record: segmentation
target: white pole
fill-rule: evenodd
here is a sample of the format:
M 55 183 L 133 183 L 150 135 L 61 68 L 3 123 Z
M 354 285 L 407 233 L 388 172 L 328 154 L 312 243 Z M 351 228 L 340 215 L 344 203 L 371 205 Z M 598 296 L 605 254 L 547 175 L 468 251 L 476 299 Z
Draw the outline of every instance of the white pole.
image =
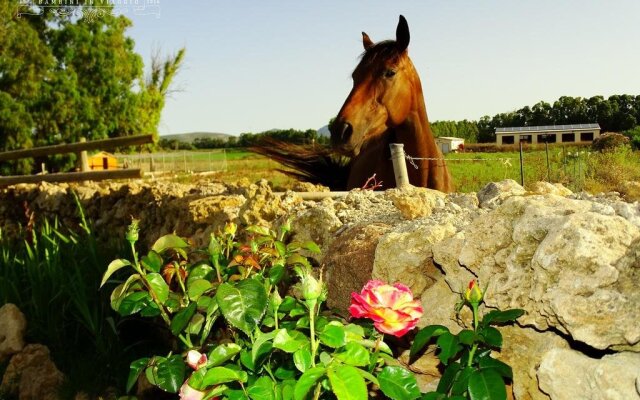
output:
M 408 175 L 405 158 L 404 145 L 396 143 L 392 143 L 390 146 L 392 163 L 393 163 L 394 174 L 397 188 L 403 188 L 409 186 L 409 182 Z

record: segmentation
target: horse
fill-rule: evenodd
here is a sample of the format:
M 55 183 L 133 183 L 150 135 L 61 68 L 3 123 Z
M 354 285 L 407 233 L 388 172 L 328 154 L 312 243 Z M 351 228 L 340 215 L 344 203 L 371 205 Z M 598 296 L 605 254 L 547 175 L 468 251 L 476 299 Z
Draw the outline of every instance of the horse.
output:
M 333 189 L 347 189 L 360 188 L 375 174 L 376 180 L 381 180 L 385 188 L 395 181 L 389 146 L 392 143 L 402 143 L 407 154 L 415 158 L 414 163 L 419 167 L 408 166 L 409 183 L 415 186 L 425 187 L 447 192 L 452 191 L 452 181 L 442 154 L 436 144 L 429 123 L 420 79 L 407 53 L 410 35 L 407 21 L 401 14 L 396 30 L 396 39 L 374 43 L 366 33 L 362 32 L 364 52 L 352 75 L 353 87 L 336 117 L 329 125 L 332 149 L 312 149 L 272 141 L 253 150 L 270 156 L 293 170 L 286 173 L 303 180 L 326 185 Z

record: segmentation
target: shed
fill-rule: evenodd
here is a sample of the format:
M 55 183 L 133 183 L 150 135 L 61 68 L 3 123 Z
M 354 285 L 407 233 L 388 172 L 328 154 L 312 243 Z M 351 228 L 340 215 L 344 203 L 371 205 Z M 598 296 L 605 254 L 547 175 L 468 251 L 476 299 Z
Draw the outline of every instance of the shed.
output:
M 463 149 L 465 140 L 461 138 L 455 137 L 436 137 L 435 140 L 436 144 L 443 154 L 451 152 L 455 152 L 459 151 Z
M 116 157 L 112 154 L 104 151 L 101 151 L 88 157 L 88 164 L 90 170 L 113 170 L 118 169 L 118 162 Z

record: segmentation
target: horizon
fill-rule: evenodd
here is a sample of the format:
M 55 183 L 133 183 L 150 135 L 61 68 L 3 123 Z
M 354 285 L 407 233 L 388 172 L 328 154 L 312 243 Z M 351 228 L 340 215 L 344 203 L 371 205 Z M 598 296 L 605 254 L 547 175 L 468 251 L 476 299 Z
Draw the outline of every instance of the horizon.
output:
M 176 77 L 173 94 L 166 101 L 158 131 L 162 135 L 196 132 L 211 132 L 231 134 L 256 133 L 272 129 L 320 129 L 337 113 L 351 89 L 351 74 L 362 52 L 361 31 L 366 31 L 375 42 L 394 38 L 398 15 L 403 14 L 408 21 L 411 34 L 409 54 L 421 78 L 429 120 L 477 120 L 484 116 L 511 111 L 543 101 L 553 104 L 560 96 L 583 97 L 640 94 L 640 80 L 636 72 L 640 54 L 635 47 L 640 40 L 640 28 L 634 19 L 640 12 L 640 2 L 623 0 L 612 3 L 571 0 L 559 3 L 549 0 L 527 3 L 492 0 L 479 4 L 460 1 L 441 2 L 431 1 L 422 2 L 400 1 L 393 4 L 357 1 L 342 4 L 335 0 L 317 4 L 286 1 L 249 2 L 238 5 L 194 0 L 186 4 L 168 0 L 155 0 L 160 10 L 159 15 L 123 14 L 134 22 L 126 33 L 136 41 L 135 51 L 142 56 L 147 68 L 153 52 L 159 49 L 167 55 L 186 46 L 185 65 Z

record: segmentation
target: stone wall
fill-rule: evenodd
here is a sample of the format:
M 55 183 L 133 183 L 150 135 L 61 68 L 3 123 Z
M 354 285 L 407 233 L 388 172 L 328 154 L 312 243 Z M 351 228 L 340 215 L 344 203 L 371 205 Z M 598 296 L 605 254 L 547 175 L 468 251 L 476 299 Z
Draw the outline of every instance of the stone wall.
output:
M 379 193 L 354 191 L 344 198 L 318 202 L 304 201 L 291 191 L 283 196 L 272 193 L 267 183 L 232 185 L 213 183 L 195 186 L 161 183 L 140 183 L 79 186 L 53 185 L 27 186 L 5 189 L 0 194 L 0 215 L 3 231 L 16 233 L 25 208 L 40 217 L 56 215 L 70 224 L 78 221 L 71 191 L 75 189 L 97 233 L 106 237 L 121 235 L 132 216 L 141 219 L 142 237 L 148 245 L 161 235 L 172 231 L 205 245 L 209 233 L 219 228 L 229 219 L 241 224 L 275 224 L 291 217 L 297 238 L 315 240 L 324 250 L 316 259 L 323 264 L 329 288 L 329 305 L 345 312 L 352 291 L 358 291 L 371 278 L 408 284 L 427 310 L 420 325 L 442 324 L 455 331 L 463 328 L 453 309 L 469 279 L 476 278 L 486 289 L 486 308 L 522 308 L 526 312 L 515 326 L 502 328 L 505 343 L 499 357 L 514 367 L 513 391 L 515 399 L 640 399 L 640 292 L 635 288 L 640 280 L 640 205 L 623 201 L 614 193 L 597 195 L 575 194 L 561 186 L 538 182 L 527 191 L 510 180 L 487 185 L 478 194 L 444 194 L 426 189 L 392 190 Z M 420 381 L 424 388 L 434 386 L 439 378 L 432 359 L 418 362 L 429 367 Z

